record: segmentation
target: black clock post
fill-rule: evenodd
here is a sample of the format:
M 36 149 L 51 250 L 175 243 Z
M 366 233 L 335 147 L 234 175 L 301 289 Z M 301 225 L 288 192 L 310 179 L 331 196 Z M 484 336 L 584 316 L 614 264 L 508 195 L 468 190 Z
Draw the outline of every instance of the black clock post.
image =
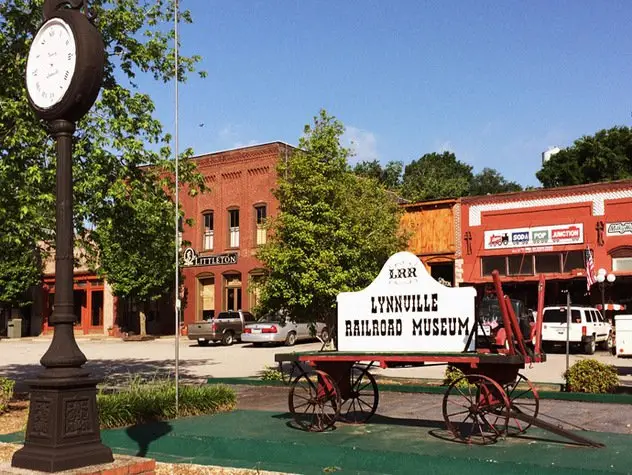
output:
M 54 472 L 112 462 L 112 451 L 101 442 L 96 401 L 96 385 L 101 381 L 90 376 L 88 371 L 82 367 L 87 361 L 74 338 L 73 273 L 74 266 L 72 152 L 72 142 L 76 121 L 88 112 L 100 90 L 104 67 L 104 47 L 99 33 L 92 23 L 84 0 L 46 0 L 44 6 L 44 23 L 55 18 L 63 20 L 72 31 L 76 45 L 76 62 L 74 74 L 69 88 L 61 101 L 46 109 L 39 108 L 29 95 L 29 101 L 36 114 L 47 122 L 49 130 L 56 142 L 57 165 L 56 176 L 56 246 L 54 311 L 49 323 L 55 327 L 51 345 L 41 359 L 44 369 L 38 377 L 27 382 L 30 387 L 30 407 L 24 447 L 15 453 L 12 462 L 13 467 L 49 472 Z

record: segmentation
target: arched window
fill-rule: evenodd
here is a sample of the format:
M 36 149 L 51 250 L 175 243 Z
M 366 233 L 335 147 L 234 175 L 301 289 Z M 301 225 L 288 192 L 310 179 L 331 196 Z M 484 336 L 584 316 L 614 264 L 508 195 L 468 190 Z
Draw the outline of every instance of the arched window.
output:
M 197 307 L 198 311 L 197 320 L 205 320 L 214 318 L 215 314 L 215 278 L 213 274 L 205 274 L 197 277 L 198 283 L 198 298 Z
M 224 281 L 224 310 L 238 310 L 242 309 L 242 292 L 241 273 L 237 272 L 228 272 L 223 275 Z
M 609 253 L 612 258 L 612 270 L 616 272 L 632 272 L 632 246 L 625 245 L 621 245 L 610 250 Z
M 257 306 L 260 302 L 260 285 L 265 275 L 265 270 L 261 269 L 255 269 L 250 272 L 248 286 L 249 308 L 251 312 L 255 311 Z

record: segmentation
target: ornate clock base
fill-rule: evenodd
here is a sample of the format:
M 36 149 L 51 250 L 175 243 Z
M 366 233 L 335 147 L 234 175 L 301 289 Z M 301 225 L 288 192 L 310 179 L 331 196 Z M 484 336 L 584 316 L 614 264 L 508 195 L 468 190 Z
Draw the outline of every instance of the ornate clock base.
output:
M 14 454 L 12 461 L 13 467 L 46 472 L 57 472 L 82 467 L 113 462 L 112 451 L 101 442 L 96 401 L 96 389 L 97 379 L 84 377 L 72 378 L 55 378 L 47 379 L 41 376 L 28 382 L 31 388 L 30 408 L 24 447 Z

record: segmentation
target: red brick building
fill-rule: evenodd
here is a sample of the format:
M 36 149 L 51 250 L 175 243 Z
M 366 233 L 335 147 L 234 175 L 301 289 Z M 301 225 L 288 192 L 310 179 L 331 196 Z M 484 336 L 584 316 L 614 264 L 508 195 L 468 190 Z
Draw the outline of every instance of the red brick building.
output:
M 264 144 L 203 155 L 195 158 L 200 173 L 204 175 L 209 192 L 191 198 L 183 192 L 180 198 L 186 217 L 195 219 L 195 227 L 184 227 L 182 239 L 191 243 L 184 253 L 183 269 L 185 293 L 183 301 L 183 321 L 187 323 L 202 319 L 228 309 L 251 309 L 256 305 L 258 296 L 251 283 L 263 274 L 264 270 L 254 255 L 258 246 L 266 242 L 267 236 L 263 224 L 266 218 L 277 213 L 279 204 L 272 194 L 276 184 L 276 166 L 279 160 L 289 158 L 293 147 L 280 142 Z
M 498 269 L 512 297 L 521 298 L 534 308 L 536 304 L 538 274 L 543 273 L 547 277 L 546 304 L 565 303 L 566 297 L 563 291 L 568 290 L 574 303 L 599 305 L 603 289 L 606 302 L 629 303 L 632 277 L 632 180 L 621 181 L 493 195 L 461 198 L 460 233 L 463 263 L 463 273 L 460 285 L 472 284 L 484 290 L 491 281 L 492 270 Z M 585 257 L 586 248 L 593 253 L 595 270 L 603 268 L 617 277 L 613 284 L 595 284 L 588 293 L 586 283 Z

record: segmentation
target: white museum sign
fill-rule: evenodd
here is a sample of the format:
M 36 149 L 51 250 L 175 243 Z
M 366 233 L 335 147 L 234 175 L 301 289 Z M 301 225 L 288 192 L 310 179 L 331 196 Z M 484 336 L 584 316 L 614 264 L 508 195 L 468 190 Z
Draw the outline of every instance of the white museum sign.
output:
M 475 323 L 475 302 L 476 290 L 472 287 L 446 287 L 431 277 L 417 256 L 409 252 L 399 252 L 389 258 L 375 280 L 362 291 L 340 293 L 337 298 L 338 351 L 379 352 L 463 352 Z M 468 349 L 474 350 L 474 337 Z

